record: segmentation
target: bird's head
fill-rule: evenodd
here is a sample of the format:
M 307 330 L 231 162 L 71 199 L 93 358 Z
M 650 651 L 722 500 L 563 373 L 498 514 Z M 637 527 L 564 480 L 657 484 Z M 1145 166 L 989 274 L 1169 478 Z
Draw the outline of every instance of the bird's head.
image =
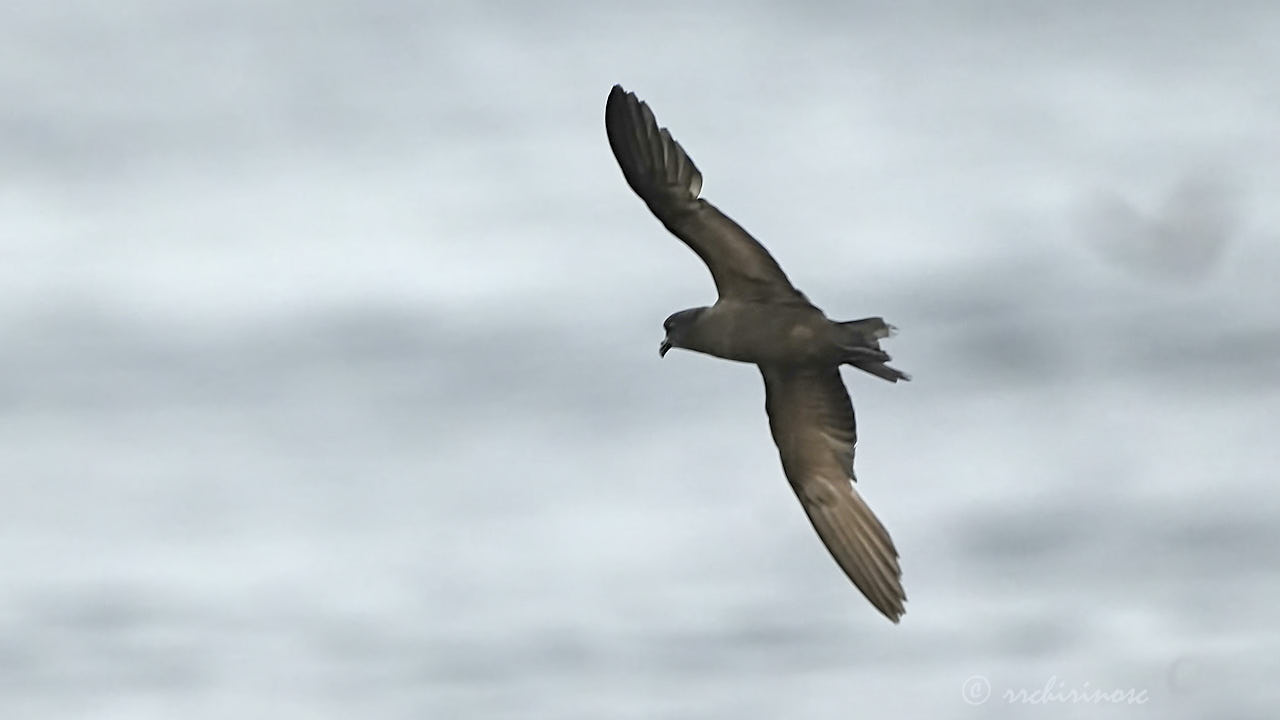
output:
M 659 352 L 661 358 L 672 348 L 690 348 L 688 341 L 690 332 L 699 317 L 707 308 L 702 307 L 683 310 L 670 315 L 664 322 L 665 337 L 660 345 Z

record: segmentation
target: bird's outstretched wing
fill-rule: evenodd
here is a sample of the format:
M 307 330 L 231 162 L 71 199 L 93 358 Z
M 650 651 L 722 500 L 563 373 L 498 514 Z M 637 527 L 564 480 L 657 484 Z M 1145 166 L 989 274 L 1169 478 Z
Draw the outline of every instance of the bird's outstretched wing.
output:
M 856 428 L 852 405 L 837 368 L 789 367 L 760 367 L 766 387 L 766 407 L 773 437 L 779 450 L 784 471 L 819 536 L 846 575 L 878 610 L 896 623 L 904 613 L 905 592 L 902 587 L 898 555 L 891 538 L 853 486 L 853 465 Z
M 721 299 L 787 303 L 809 302 L 792 284 L 766 249 L 740 226 L 710 203 L 698 198 L 703 178 L 693 162 L 666 128 L 659 128 L 649 106 L 616 84 L 608 97 L 605 114 L 606 128 L 611 148 L 627 182 L 668 230 L 685 242 L 707 264 Z

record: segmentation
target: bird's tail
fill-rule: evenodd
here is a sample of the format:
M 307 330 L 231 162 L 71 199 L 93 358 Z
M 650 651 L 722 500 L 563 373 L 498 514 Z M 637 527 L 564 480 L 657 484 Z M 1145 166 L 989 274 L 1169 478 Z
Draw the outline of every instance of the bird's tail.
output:
M 879 317 L 875 317 L 836 323 L 839 329 L 838 344 L 843 353 L 842 363 L 851 365 L 890 382 L 909 381 L 911 376 L 885 364 L 892 358 L 880 348 L 879 340 L 893 335 L 897 330 Z

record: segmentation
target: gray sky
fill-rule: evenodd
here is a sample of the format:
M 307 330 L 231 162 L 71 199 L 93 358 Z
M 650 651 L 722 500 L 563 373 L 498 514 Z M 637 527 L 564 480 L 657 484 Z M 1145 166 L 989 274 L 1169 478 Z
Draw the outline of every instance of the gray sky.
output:
M 1273 421 L 1277 399 L 1280 149 L 1280 12 L 1270 3 L 665 3 L 142 2 L 6 3 L 0 18 L 0 561 L 0 642 L 17 656 L 0 714 L 69 717 L 90 706 L 135 717 L 274 715 L 521 716 L 847 717 L 852 699 L 883 714 L 945 716 L 965 712 L 960 684 L 980 673 L 999 691 L 1047 682 L 1151 688 L 1154 713 L 1258 710 L 1260 660 L 1278 655 Z M 709 275 L 626 188 L 604 141 L 603 101 L 615 81 L 644 97 L 700 166 L 705 195 L 766 243 L 798 286 L 837 319 L 882 315 L 902 329 L 890 352 L 915 381 L 901 388 L 846 374 L 859 416 L 859 482 L 902 549 L 909 611 L 900 629 L 874 618 L 811 537 L 770 446 L 755 370 L 686 354 L 655 358 L 663 317 L 714 298 Z M 1189 700 L 1168 689 L 1169 668 L 1192 677 Z

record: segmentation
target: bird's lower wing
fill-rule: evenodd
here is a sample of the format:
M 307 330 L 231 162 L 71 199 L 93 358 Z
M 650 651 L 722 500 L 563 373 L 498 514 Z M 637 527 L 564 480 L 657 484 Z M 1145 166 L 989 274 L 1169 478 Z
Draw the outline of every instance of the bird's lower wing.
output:
M 837 368 L 762 368 L 770 426 L 786 475 L 817 533 L 845 574 L 876 608 L 895 623 L 903 615 L 906 596 L 902 586 L 898 555 L 890 536 L 854 488 L 853 460 L 856 431 L 852 405 Z

